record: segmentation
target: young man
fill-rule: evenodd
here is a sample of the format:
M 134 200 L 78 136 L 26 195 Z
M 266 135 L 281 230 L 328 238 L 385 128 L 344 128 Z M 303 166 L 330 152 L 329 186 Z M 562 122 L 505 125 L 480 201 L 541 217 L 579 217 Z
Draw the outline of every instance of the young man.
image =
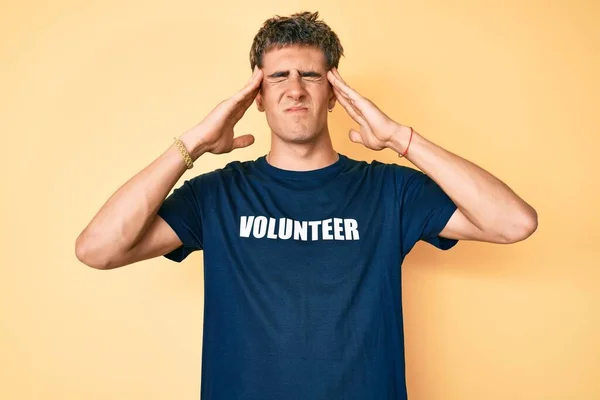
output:
M 236 399 L 406 399 L 400 264 L 419 239 L 448 250 L 460 239 L 502 243 L 521 241 L 531 235 L 537 227 L 536 211 L 499 180 L 477 166 L 433 144 L 411 128 L 394 121 L 345 83 L 336 69 L 343 49 L 335 33 L 313 13 L 303 13 L 267 20 L 253 41 L 250 59 L 254 73 L 244 89 L 215 108 L 202 122 L 181 136 L 175 144 L 123 186 L 107 202 L 77 239 L 76 255 L 84 263 L 94 268 L 111 269 L 162 255 L 179 263 L 195 250 L 204 250 L 205 302 L 201 399 Z M 205 153 L 221 154 L 253 144 L 251 134 L 234 138 L 233 127 L 255 100 L 271 129 L 271 152 L 253 161 L 228 163 L 225 167 L 190 179 L 166 197 L 183 173 Z M 418 169 L 377 162 L 368 163 L 354 160 L 333 150 L 326 117 L 337 101 L 361 128 L 350 131 L 350 140 L 373 150 L 390 149 L 412 162 Z

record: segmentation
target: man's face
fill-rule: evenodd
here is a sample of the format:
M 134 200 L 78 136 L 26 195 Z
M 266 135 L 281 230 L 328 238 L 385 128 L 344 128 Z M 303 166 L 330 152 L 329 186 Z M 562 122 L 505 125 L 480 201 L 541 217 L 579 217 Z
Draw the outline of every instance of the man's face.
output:
M 319 49 L 309 47 L 291 46 L 276 50 L 271 50 L 263 56 L 263 79 L 261 90 L 256 99 L 258 110 L 265 113 L 268 123 L 273 133 L 284 141 L 301 143 L 310 141 L 327 131 L 327 118 L 328 108 L 333 108 L 336 99 L 327 77 L 325 54 Z

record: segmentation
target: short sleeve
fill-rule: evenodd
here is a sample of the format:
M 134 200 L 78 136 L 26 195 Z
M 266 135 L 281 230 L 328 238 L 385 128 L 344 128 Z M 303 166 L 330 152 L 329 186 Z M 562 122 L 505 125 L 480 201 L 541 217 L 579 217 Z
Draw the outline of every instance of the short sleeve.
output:
M 164 219 L 168 225 L 172 228 L 183 243 L 180 247 L 163 256 L 177 262 L 182 262 L 191 252 L 203 249 L 202 214 L 202 200 L 198 190 L 201 183 L 201 175 L 190 180 L 187 180 L 179 187 L 174 190 L 165 200 L 158 210 L 157 215 Z
M 459 241 L 438 236 L 458 207 L 435 181 L 419 170 L 400 165 L 396 172 L 396 179 L 398 198 L 400 205 L 400 221 L 402 232 L 402 252 L 404 257 L 420 239 L 442 250 L 448 250 Z

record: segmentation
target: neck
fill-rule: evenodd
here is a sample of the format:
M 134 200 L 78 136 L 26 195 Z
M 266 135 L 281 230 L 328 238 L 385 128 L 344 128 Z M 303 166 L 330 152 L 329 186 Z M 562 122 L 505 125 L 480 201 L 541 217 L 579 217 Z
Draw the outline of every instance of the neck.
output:
M 276 135 L 272 134 L 272 145 L 266 159 L 269 164 L 278 168 L 286 170 L 299 171 L 305 171 L 314 170 L 326 167 L 334 163 L 339 159 L 339 155 L 333 148 L 329 134 L 321 135 L 310 142 L 301 143 L 285 142 L 280 140 Z

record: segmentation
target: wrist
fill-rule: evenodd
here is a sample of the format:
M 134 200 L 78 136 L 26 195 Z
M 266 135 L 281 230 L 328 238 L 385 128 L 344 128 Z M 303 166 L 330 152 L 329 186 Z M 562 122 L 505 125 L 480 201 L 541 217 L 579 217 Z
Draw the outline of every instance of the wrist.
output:
M 417 134 L 411 127 L 398 124 L 395 127 L 394 131 L 388 142 L 387 147 L 391 149 L 400 155 L 405 154 L 410 144 L 415 138 L 410 136 L 416 136 Z
M 183 144 L 193 161 L 194 161 L 207 151 L 206 145 L 201 138 L 201 135 L 193 128 L 180 136 L 179 138 Z

